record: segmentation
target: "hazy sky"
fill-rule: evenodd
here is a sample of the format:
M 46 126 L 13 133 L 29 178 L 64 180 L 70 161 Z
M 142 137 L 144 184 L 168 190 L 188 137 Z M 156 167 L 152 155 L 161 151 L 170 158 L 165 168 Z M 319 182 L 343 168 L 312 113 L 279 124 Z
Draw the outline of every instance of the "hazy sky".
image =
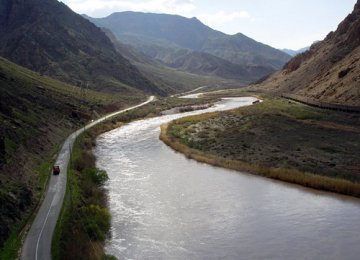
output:
M 204 23 L 214 29 L 230 34 L 234 34 L 240 32 L 256 40 L 277 48 L 283 48 L 298 49 L 309 45 L 316 40 L 321 40 L 331 31 L 336 29 L 338 24 L 353 10 L 356 0 L 219 0 L 110 0 L 60 0 L 66 4 L 74 11 L 81 14 L 86 14 L 93 17 L 104 17 L 114 12 L 127 11 L 136 11 L 160 13 L 176 14 L 188 17 L 196 17 Z

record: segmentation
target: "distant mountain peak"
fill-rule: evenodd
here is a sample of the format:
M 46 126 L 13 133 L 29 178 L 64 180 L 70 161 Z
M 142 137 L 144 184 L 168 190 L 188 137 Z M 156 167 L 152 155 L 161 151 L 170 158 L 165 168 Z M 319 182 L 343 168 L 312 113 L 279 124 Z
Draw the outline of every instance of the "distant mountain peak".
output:
M 91 21 L 101 27 L 105 27 L 111 30 L 119 40 L 124 43 L 132 45 L 151 57 L 157 57 L 160 50 L 164 51 L 169 48 L 186 49 L 198 52 L 203 52 L 242 66 L 254 66 L 267 67 L 272 70 L 279 69 L 290 59 L 290 56 L 282 52 L 267 45 L 258 42 L 248 37 L 241 33 L 234 35 L 229 35 L 215 30 L 207 26 L 195 17 L 189 18 L 176 15 L 130 12 L 123 12 L 119 13 L 115 13 L 107 17 L 99 19 L 91 19 Z

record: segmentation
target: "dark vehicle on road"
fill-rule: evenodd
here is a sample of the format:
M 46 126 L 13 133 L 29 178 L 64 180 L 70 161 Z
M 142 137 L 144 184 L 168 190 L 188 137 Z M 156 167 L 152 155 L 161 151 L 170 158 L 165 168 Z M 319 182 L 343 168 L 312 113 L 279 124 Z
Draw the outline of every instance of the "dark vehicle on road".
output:
M 60 173 L 60 167 L 56 165 L 54 166 L 53 167 L 53 175 L 59 175 Z

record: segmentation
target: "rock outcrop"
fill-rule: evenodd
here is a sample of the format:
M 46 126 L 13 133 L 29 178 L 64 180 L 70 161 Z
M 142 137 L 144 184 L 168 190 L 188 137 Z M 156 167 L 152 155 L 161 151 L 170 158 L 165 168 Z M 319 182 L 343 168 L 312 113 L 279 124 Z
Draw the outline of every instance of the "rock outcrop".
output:
M 339 25 L 335 32 L 330 32 L 324 40 L 313 44 L 309 50 L 304 53 L 298 55 L 292 59 L 285 65 L 281 71 L 277 72 L 256 87 L 266 91 L 274 92 L 278 94 L 292 94 L 318 101 L 344 105 L 360 106 L 360 0 L 355 5 L 354 11 L 345 18 Z

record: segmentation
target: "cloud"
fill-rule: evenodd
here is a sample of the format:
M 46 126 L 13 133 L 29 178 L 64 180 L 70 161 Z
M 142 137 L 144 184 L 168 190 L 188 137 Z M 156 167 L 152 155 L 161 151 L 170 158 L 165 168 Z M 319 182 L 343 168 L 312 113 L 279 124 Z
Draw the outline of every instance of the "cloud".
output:
M 78 13 L 84 13 L 98 17 L 108 15 L 114 12 L 121 11 L 132 11 L 153 12 L 157 13 L 180 14 L 185 15 L 192 12 L 195 8 L 192 0 L 147 0 L 143 1 L 115 0 L 61 0 L 66 4 L 74 11 Z

